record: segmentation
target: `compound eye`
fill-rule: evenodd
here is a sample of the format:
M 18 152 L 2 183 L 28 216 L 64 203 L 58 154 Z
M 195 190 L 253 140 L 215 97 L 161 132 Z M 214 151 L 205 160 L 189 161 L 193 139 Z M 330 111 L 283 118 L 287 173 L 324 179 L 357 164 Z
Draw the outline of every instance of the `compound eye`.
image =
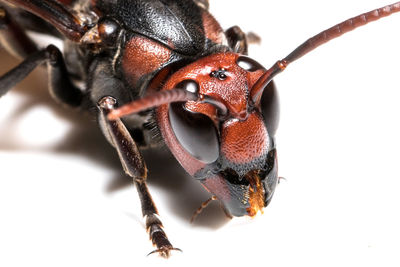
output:
M 244 56 L 240 56 L 239 58 L 238 56 L 237 62 L 236 62 L 238 66 L 247 71 L 253 72 L 259 70 L 264 70 L 265 68 L 260 64 L 256 61 L 248 57 Z
M 199 86 L 198 83 L 193 80 L 184 80 L 176 85 L 175 87 L 181 89 L 188 91 L 192 93 L 197 94 L 199 90 Z
M 120 26 L 116 21 L 106 18 L 99 20 L 98 27 L 99 35 L 103 44 L 106 46 L 110 47 L 115 46 L 121 29 L 120 30 Z
M 169 110 L 169 118 L 172 129 L 178 141 L 189 154 L 195 158 L 207 164 L 211 163 L 217 160 L 219 156 L 219 143 L 217 131 L 212 120 L 204 114 L 191 112 L 184 108 L 185 103 L 179 102 L 181 103 L 171 103 Z
M 271 81 L 264 90 L 260 103 L 261 107 L 261 111 L 265 121 L 268 132 L 271 137 L 274 137 L 277 129 L 278 128 L 280 111 L 279 110 L 279 98 L 277 90 L 273 81 Z

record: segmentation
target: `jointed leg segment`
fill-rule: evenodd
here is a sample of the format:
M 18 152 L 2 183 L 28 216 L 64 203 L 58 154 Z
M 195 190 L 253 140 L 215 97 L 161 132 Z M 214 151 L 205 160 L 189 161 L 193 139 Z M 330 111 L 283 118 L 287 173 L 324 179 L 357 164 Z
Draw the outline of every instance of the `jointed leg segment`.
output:
M 135 142 L 120 119 L 109 121 L 107 118 L 107 114 L 116 107 L 116 102 L 114 98 L 110 97 L 105 97 L 99 102 L 100 116 L 100 123 L 103 123 L 103 127 L 106 130 L 110 140 L 117 151 L 121 162 L 126 174 L 133 178 L 134 183 L 137 189 L 141 202 L 143 216 L 146 220 L 146 228 L 149 234 L 152 243 L 158 248 L 149 254 L 157 252 L 164 257 L 168 257 L 171 250 L 179 250 L 174 248 L 169 241 L 163 229 L 162 223 L 159 219 L 157 209 L 148 190 L 146 183 L 147 171 L 145 163 L 141 155 Z
M 4 95 L 18 83 L 22 80 L 38 66 L 43 63 L 47 63 L 49 76 L 49 86 L 50 94 L 57 100 L 62 103 L 75 107 L 80 106 L 83 95 L 81 91 L 76 87 L 72 83 L 65 65 L 63 56 L 61 52 L 57 47 L 50 45 L 46 48 L 39 51 L 33 41 L 29 38 L 21 27 L 11 19 L 5 8 L 0 6 L 0 44 L 6 48 L 10 52 L 19 57 L 25 58 L 25 60 L 17 66 L 0 77 L 0 97 Z
M 54 98 L 62 103 L 67 104 L 74 107 L 79 106 L 82 100 L 82 92 L 72 84 L 63 59 L 61 51 L 56 46 L 50 45 L 45 49 L 41 50 L 32 54 L 17 66 L 2 76 L 0 78 L 0 97 L 4 95 L 18 83 L 22 80 L 38 66 L 47 61 L 49 76 L 49 89 L 51 94 Z

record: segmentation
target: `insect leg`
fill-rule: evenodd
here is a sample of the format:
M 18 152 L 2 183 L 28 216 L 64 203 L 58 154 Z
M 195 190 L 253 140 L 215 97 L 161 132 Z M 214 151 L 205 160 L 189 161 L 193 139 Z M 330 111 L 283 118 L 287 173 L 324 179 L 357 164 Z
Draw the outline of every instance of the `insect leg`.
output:
M 108 113 L 116 107 L 116 101 L 113 97 L 106 96 L 100 100 L 98 105 L 100 110 L 100 121 L 107 132 L 108 137 L 118 153 L 121 163 L 126 174 L 132 177 L 138 192 L 141 202 L 143 216 L 146 220 L 146 228 L 149 233 L 151 241 L 158 248 L 152 252 L 157 252 L 164 257 L 168 257 L 171 250 L 178 250 L 173 248 L 164 231 L 162 223 L 158 217 L 158 212 L 156 207 L 148 190 L 146 182 L 147 174 L 147 168 L 140 152 L 135 142 L 120 119 L 110 121 L 106 118 Z
M 38 66 L 43 63 L 47 62 L 49 77 L 49 89 L 52 96 L 57 100 L 61 102 L 75 107 L 80 105 L 82 98 L 82 92 L 72 84 L 67 71 L 61 51 L 53 45 L 49 45 L 47 48 L 32 54 L 17 66 L 2 76 L 0 78 L 0 97 L 7 93 L 14 86 L 23 79 Z
M 28 37 L 23 29 L 13 20 L 8 12 L 4 8 L 0 6 L 0 44 L 10 53 L 15 56 L 20 58 L 24 58 L 29 55 L 37 51 L 37 48 L 33 41 Z

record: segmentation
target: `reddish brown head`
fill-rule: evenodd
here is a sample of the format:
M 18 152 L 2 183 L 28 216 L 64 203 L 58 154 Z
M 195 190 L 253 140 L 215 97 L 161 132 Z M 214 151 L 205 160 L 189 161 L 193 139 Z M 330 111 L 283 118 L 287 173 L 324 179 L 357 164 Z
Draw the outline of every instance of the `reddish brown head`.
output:
M 167 144 L 175 156 L 184 168 L 204 185 L 207 190 L 221 201 L 229 213 L 235 216 L 249 215 L 253 216 L 268 203 L 273 193 L 277 178 L 276 173 L 276 158 L 274 142 L 274 137 L 278 119 L 277 96 L 273 84 L 268 85 L 259 99 L 253 99 L 251 93 L 256 83 L 265 72 L 264 68 L 252 59 L 233 53 L 220 53 L 205 57 L 183 68 L 171 76 L 162 90 L 182 89 L 198 95 L 198 100 L 165 104 L 157 108 L 157 116 L 161 131 Z

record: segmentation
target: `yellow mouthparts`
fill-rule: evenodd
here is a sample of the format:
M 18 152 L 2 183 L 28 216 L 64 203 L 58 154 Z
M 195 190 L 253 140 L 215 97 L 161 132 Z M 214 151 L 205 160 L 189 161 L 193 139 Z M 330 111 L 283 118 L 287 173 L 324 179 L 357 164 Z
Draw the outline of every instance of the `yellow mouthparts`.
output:
M 264 196 L 264 191 L 259 174 L 259 171 L 250 171 L 245 177 L 249 182 L 250 183 L 249 190 L 249 200 L 250 207 L 246 209 L 249 216 L 254 217 L 258 212 L 259 210 L 262 214 L 263 212 L 264 205 L 265 201 Z

